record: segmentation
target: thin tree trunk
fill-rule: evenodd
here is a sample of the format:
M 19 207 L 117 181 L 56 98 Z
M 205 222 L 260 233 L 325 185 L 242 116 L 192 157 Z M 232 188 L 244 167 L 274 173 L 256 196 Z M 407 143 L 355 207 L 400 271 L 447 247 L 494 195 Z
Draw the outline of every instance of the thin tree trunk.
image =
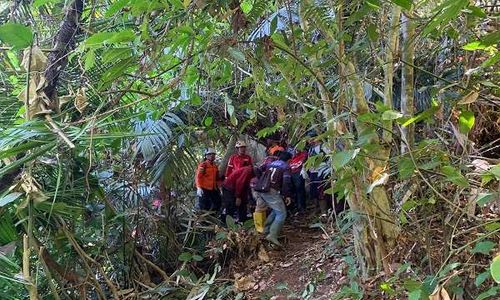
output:
M 386 48 L 385 71 L 385 76 L 384 80 L 385 84 L 384 89 L 384 103 L 387 108 L 392 109 L 393 105 L 393 88 L 394 66 L 394 57 L 398 48 L 399 25 L 399 21 L 401 13 L 401 9 L 398 5 L 394 5 L 392 12 L 392 16 L 390 24 L 390 28 L 388 36 Z M 393 124 L 392 120 L 386 120 L 388 121 L 383 121 L 383 125 L 386 130 L 383 131 L 383 140 L 388 144 L 392 143 L 392 130 Z
M 46 81 L 46 85 L 44 89 L 45 94 L 50 100 L 50 108 L 54 111 L 59 111 L 59 104 L 57 98 L 57 86 L 60 75 L 66 66 L 68 59 L 68 54 L 75 46 L 75 37 L 79 29 L 79 20 L 83 11 L 84 1 L 82 0 L 76 0 L 67 7 L 64 19 L 62 23 L 59 31 L 55 38 L 55 41 L 53 51 L 49 53 L 47 68 L 44 74 Z
M 401 112 L 406 116 L 413 116 L 414 112 L 414 73 L 413 66 L 414 62 L 415 32 L 415 26 L 413 21 L 404 14 L 401 16 L 403 39 L 404 46 L 402 50 L 402 60 L 405 62 L 402 69 L 401 98 Z M 405 141 L 405 139 L 410 147 L 414 144 L 414 124 L 411 124 L 407 127 L 402 127 L 403 141 L 401 145 L 401 152 L 404 153 L 408 150 Z

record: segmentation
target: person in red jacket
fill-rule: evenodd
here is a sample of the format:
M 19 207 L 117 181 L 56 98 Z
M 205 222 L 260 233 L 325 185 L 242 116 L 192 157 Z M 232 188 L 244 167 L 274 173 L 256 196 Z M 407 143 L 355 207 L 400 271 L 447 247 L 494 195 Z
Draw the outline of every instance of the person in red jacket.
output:
M 230 176 L 226 177 L 222 185 L 222 194 L 223 200 L 221 217 L 224 223 L 227 215 L 233 216 L 236 208 L 239 222 L 244 222 L 247 217 L 247 203 L 250 187 L 250 181 L 255 175 L 254 169 L 251 165 L 242 167 L 232 172 Z
M 243 167 L 252 165 L 252 158 L 248 155 L 246 153 L 246 146 L 245 142 L 239 140 L 236 144 L 237 153 L 232 155 L 229 159 L 227 167 L 225 174 L 225 177 L 229 177 L 232 173 L 233 172 Z

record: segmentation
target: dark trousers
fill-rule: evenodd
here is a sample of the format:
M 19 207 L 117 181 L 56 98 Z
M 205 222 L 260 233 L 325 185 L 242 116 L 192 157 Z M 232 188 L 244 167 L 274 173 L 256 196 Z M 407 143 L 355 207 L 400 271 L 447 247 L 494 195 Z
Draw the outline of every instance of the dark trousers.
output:
M 295 195 L 294 197 L 294 201 L 295 205 L 299 212 L 300 211 L 304 211 L 306 207 L 306 200 L 305 185 L 305 181 L 303 177 L 301 176 L 300 172 L 296 172 L 298 173 L 292 173 L 291 180 L 292 178 L 293 190 Z
M 322 180 L 322 179 L 317 172 L 309 172 L 310 183 L 309 188 L 310 186 L 310 199 L 314 199 L 316 202 L 320 197 L 320 184 Z
M 225 222 L 227 214 L 233 217 L 237 214 L 237 218 L 239 222 L 244 222 L 247 217 L 247 202 L 245 197 L 242 197 L 242 201 L 239 207 L 236 207 L 235 202 L 236 202 L 236 198 L 233 191 L 231 191 L 223 187 L 222 190 L 223 203 L 222 204 L 222 212 L 221 217 L 223 222 Z
M 204 210 L 219 211 L 219 210 L 221 206 L 221 200 L 220 193 L 218 189 L 213 190 L 209 190 L 203 189 L 203 196 L 199 197 L 199 209 Z

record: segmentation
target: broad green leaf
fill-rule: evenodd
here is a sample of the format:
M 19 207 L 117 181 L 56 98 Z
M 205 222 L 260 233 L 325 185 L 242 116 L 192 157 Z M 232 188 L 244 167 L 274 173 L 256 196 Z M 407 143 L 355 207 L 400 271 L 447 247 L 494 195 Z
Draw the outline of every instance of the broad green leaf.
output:
M 228 227 L 230 229 L 234 231 L 235 230 L 237 230 L 237 226 L 233 217 L 229 215 L 227 215 L 226 218 L 226 224 Z
M 382 120 L 393 120 L 398 119 L 403 116 L 403 114 L 397 111 L 391 110 L 387 110 L 383 112 L 382 116 Z
M 410 158 L 403 158 L 398 161 L 398 170 L 399 178 L 403 180 L 406 179 L 410 178 L 413 174 L 415 170 L 415 166 L 413 162 Z
M 486 271 L 480 274 L 476 277 L 475 282 L 476 287 L 478 287 L 482 285 L 482 283 L 492 276 L 490 275 L 490 271 L 488 268 Z
M 500 255 L 497 255 L 493 260 L 490 266 L 490 269 L 491 275 L 495 282 L 500 283 Z
M 188 252 L 184 252 L 179 255 L 178 260 L 185 262 L 187 262 L 191 260 L 192 258 L 193 257 L 191 253 Z
M 475 42 L 471 42 L 463 46 L 462 49 L 466 50 L 467 51 L 472 51 L 485 49 L 488 46 L 484 45 L 481 41 L 473 41 Z
M 127 29 L 125 30 L 113 33 L 113 35 L 108 38 L 106 42 L 112 44 L 127 42 L 134 40 L 136 35 L 132 29 Z
M 121 60 L 112 67 L 105 72 L 102 76 L 102 80 L 105 82 L 110 82 L 119 77 L 134 63 L 135 58 L 133 57 L 132 57 L 127 59 Z
M 203 260 L 203 257 L 199 255 L 193 255 L 192 258 L 194 261 L 198 261 L 198 262 Z
M 412 6 L 412 1 L 410 0 L 392 0 L 390 1 L 401 7 L 407 10 L 410 10 Z
M 245 0 L 240 3 L 240 7 L 244 14 L 245 13 L 246 15 L 252 10 L 253 6 L 253 1 L 249 0 Z
M 352 159 L 359 153 L 359 149 L 354 149 L 356 150 L 343 151 L 335 153 L 332 157 L 332 164 L 336 171 L 337 170 L 338 170 L 346 165 Z
M 473 112 L 469 111 L 462 111 L 459 117 L 459 129 L 461 133 L 466 134 L 471 130 L 474 125 L 475 121 L 475 117 Z
M 99 45 L 103 43 L 112 36 L 113 36 L 113 32 L 97 32 L 86 39 L 84 43 L 85 46 L 92 46 Z
M 482 241 L 476 244 L 474 248 L 470 251 L 473 253 L 479 253 L 487 255 L 496 245 L 497 244 L 491 241 L 487 240 L 486 241 Z
M 200 106 L 202 104 L 202 100 L 200 96 L 196 94 L 192 96 L 190 100 L 190 104 L 194 106 Z
M 90 50 L 85 54 L 84 58 L 85 57 L 84 65 L 84 69 L 88 71 L 89 70 L 94 67 L 96 58 L 95 59 L 95 54 L 94 50 Z
M 111 49 L 106 49 L 102 55 L 102 62 L 106 64 L 109 63 L 114 63 L 119 60 L 129 58 L 132 54 L 131 49 L 129 48 L 109 48 Z
M 441 168 L 441 172 L 446 176 L 447 180 L 459 186 L 464 187 L 468 187 L 469 185 L 468 181 L 467 180 L 460 172 L 460 171 L 451 166 L 444 166 Z
M 19 49 L 27 47 L 31 45 L 33 38 L 33 34 L 30 28 L 21 24 L 15 23 L 7 23 L 0 26 L 0 40 L 5 43 L 14 47 L 14 49 Z
M 2 207 L 14 201 L 19 198 L 22 194 L 22 193 L 17 192 L 13 192 L 13 193 L 8 194 L 3 197 L 0 198 L 0 207 Z
M 476 6 L 471 5 L 467 8 L 471 11 L 471 14 L 478 17 L 483 18 L 487 17 L 486 13 L 481 8 Z
M 207 116 L 204 120 L 203 122 L 206 127 L 210 127 L 211 126 L 213 122 L 213 118 L 211 116 Z
M 485 61 L 481 64 L 481 67 L 485 68 L 493 65 L 500 61 L 500 52 L 498 52 L 492 56 Z
M 479 206 L 484 206 L 490 202 L 491 201 L 495 199 L 495 194 L 493 193 L 482 193 L 484 194 L 479 194 L 477 199 L 476 202 Z

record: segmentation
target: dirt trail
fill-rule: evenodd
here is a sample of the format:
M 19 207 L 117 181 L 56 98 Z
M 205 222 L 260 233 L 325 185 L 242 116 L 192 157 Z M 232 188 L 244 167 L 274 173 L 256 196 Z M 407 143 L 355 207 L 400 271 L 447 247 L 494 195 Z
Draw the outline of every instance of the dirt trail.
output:
M 275 249 L 266 244 L 266 253 L 260 253 L 260 260 L 255 262 L 255 266 L 244 269 L 236 270 L 236 287 L 243 291 L 246 299 L 270 299 L 274 300 L 287 299 L 330 299 L 339 288 L 339 284 L 346 281 L 346 264 L 340 259 L 341 255 L 332 245 L 331 241 L 320 228 L 311 228 L 304 222 L 295 222 L 291 220 L 285 226 L 280 240 L 284 241 L 283 249 Z

